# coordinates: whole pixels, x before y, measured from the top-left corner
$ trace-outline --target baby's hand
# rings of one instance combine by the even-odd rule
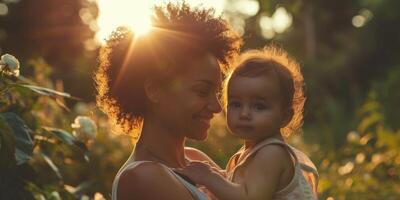
[[[194,162],[189,163],[186,167],[178,171],[181,173],[182,173],[187,176],[198,184],[199,184],[203,185],[206,178],[207,177],[214,172],[215,172],[216,169],[214,169],[209,165],[203,162],[196,161],[192,161]]]

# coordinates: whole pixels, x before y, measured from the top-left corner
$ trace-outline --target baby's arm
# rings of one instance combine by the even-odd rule
[[[226,199],[233,200],[244,200],[246,197],[237,195],[245,194],[241,185],[234,183],[230,182],[223,177],[219,170],[208,165],[202,162],[192,162],[180,172],[186,175],[199,185],[203,185],[215,195],[218,199],[222,200]]]
[[[206,164],[199,162],[194,162],[184,169],[183,172],[197,183],[206,186],[219,200],[259,200],[272,199],[274,194],[278,188],[281,175],[286,168],[291,164],[290,158],[287,153],[282,147],[274,145],[268,145],[257,152],[256,154],[245,167],[245,172],[244,179],[241,184],[234,183],[230,182],[223,177],[211,167]]]
[[[274,145],[267,145],[259,150],[249,162],[246,166],[243,184],[245,185],[246,191],[246,199],[258,200],[273,199],[274,194],[278,191],[281,177],[285,170],[286,170],[293,165],[290,156],[282,146]]]

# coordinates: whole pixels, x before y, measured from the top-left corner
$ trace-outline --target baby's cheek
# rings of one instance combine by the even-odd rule
[[[234,112],[230,111],[228,111],[227,114],[227,123],[228,127],[233,127],[235,123],[234,114]]]

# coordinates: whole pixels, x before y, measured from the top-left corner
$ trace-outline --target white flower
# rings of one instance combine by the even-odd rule
[[[15,70],[19,69],[20,65],[19,61],[12,55],[8,54],[5,54],[1,56],[1,60],[3,64],[4,63],[10,70]]]
[[[80,199],[81,200],[90,200],[90,197],[86,195],[82,195]]]
[[[106,200],[102,194],[98,192],[97,191],[94,195],[94,200]]]
[[[73,134],[73,135],[81,141],[84,142],[91,140],[95,138],[97,133],[97,127],[94,121],[88,117],[84,116],[79,116],[77,117],[76,117],[73,124],[71,124],[71,127],[74,129]]]
[[[20,64],[17,58],[16,59],[13,55],[7,54],[5,54],[1,56],[0,65],[0,70],[4,73],[8,75],[17,76],[19,76],[20,70],[19,72]]]
[[[57,191],[53,191],[51,194],[51,199],[57,200],[61,200],[61,198],[58,192]]]
[[[360,140],[360,136],[358,132],[354,131],[352,131],[348,133],[347,137],[347,141],[350,142],[358,142]]]

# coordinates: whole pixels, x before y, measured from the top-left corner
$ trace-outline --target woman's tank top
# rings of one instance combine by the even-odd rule
[[[112,188],[112,200],[117,200],[117,194],[118,184],[121,174],[123,174],[126,170],[133,169],[133,168],[138,166],[143,163],[150,162],[154,162],[152,161],[130,161],[128,160],[126,164],[123,165],[117,174],[114,180]],[[170,170],[172,174],[176,177],[178,181],[180,181],[183,185],[189,192],[195,200],[207,200],[207,198],[205,194],[198,190],[198,188],[187,181],[181,177],[171,169],[166,166],[162,164],[165,167],[169,170]]]

